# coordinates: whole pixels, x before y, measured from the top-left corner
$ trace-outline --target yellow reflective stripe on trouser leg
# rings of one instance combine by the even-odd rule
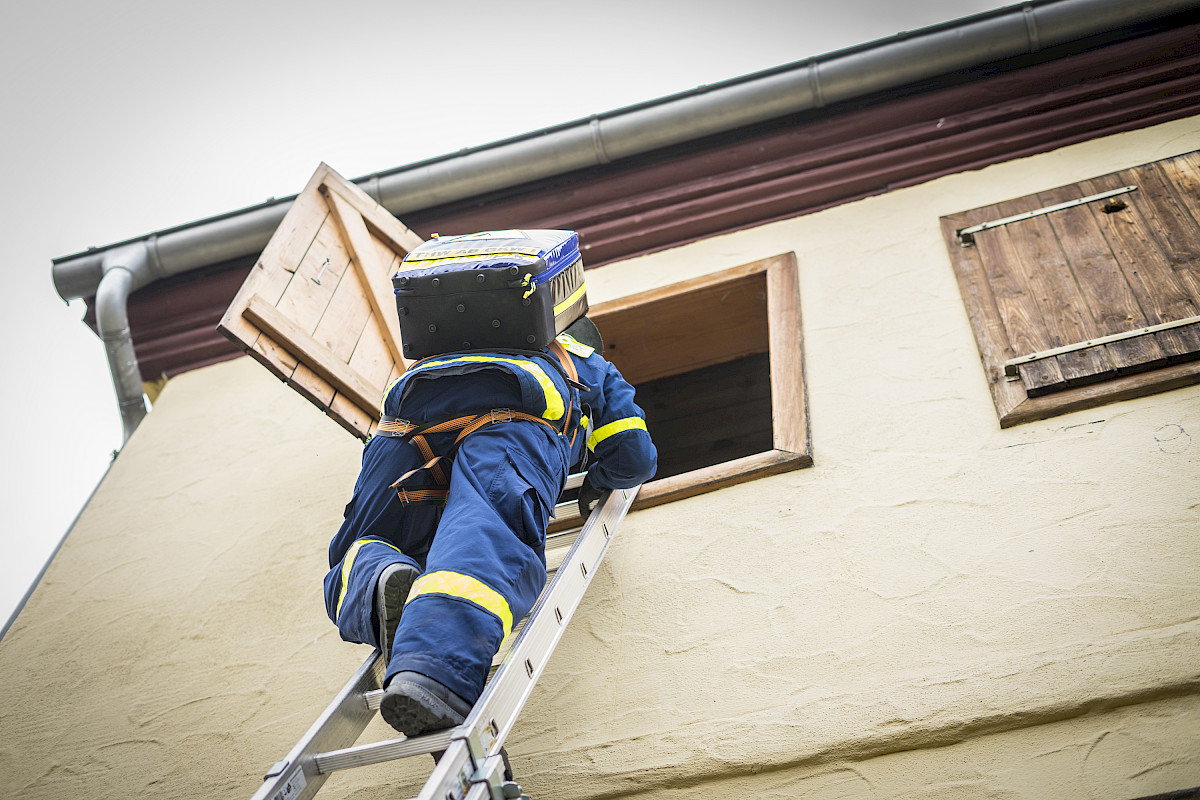
[[[630,417],[617,420],[604,425],[594,430],[588,438],[587,446],[592,451],[599,443],[613,435],[626,431],[635,429],[646,430],[646,424],[644,419],[640,417]]]
[[[348,549],[342,561],[341,578],[341,587],[334,618],[340,618],[340,612],[347,592],[350,573],[357,555],[362,546],[368,543],[379,543],[387,546],[402,554],[401,550],[390,543],[380,539],[369,538],[356,540]]]
[[[423,575],[414,582],[406,603],[411,602],[419,596],[430,594],[438,594],[467,600],[496,616],[501,622],[505,638],[511,632],[513,624],[512,612],[506,599],[493,589],[475,578],[451,571],[439,571]]]

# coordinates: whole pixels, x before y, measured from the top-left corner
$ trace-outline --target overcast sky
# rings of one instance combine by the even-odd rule
[[[104,349],[82,322],[83,303],[64,304],[51,285],[51,259],[297,193],[321,160],[351,178],[517,135],[1009,4],[984,0],[737,0],[607,0],[601,4],[543,0],[407,2],[402,0],[158,2],[119,0],[103,3],[13,0],[0,4],[0,152],[4,165],[0,212],[6,244],[0,330],[6,350],[2,403],[4,458],[0,500],[0,627],[8,619],[102,477],[123,436]]]

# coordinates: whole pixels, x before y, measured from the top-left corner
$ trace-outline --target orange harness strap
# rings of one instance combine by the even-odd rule
[[[448,497],[449,469],[458,448],[467,436],[490,424],[519,420],[539,423],[549,428],[557,435],[565,432],[543,418],[512,409],[500,408],[428,423],[417,423],[397,417],[383,415],[375,433],[382,436],[407,440],[415,447],[425,461],[422,465],[407,472],[390,485],[403,504],[432,503],[444,505]],[[558,341],[553,341],[548,348],[557,358],[570,382],[579,385],[578,372],[570,356]],[[432,434],[459,431],[447,455],[438,455],[425,437]],[[427,470],[433,477],[435,488],[409,490],[403,485],[412,477]],[[580,426],[576,425],[571,437],[572,448]],[[573,409],[568,411],[563,427],[569,424]]]
[[[550,344],[548,348],[558,359],[570,382],[578,386],[583,386],[579,381],[579,375],[574,363],[569,354],[560,342],[555,339]],[[574,430],[573,429],[569,448],[569,452],[573,452],[576,435],[578,434],[579,426],[577,423]],[[570,411],[568,412],[568,424],[569,420]]]
[[[398,498],[405,504],[426,502],[444,504],[448,496],[449,478],[448,471],[458,448],[466,437],[487,425],[518,420],[540,423],[549,428],[556,434],[561,433],[554,425],[539,417],[510,409],[494,409],[483,413],[463,416],[424,425],[393,417],[384,416],[376,433],[380,435],[409,440],[426,460],[422,465],[403,474],[389,487],[396,490]],[[436,454],[426,439],[426,435],[459,431],[451,447],[449,456]],[[405,484],[416,475],[427,471],[432,475],[436,489],[406,489]]]

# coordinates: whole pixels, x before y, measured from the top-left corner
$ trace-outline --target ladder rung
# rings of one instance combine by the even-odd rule
[[[457,729],[449,729],[413,738],[402,738],[356,746],[313,755],[313,761],[319,774],[327,774],[338,770],[363,766],[444,750],[449,746]],[[378,708],[378,697],[373,708]]]

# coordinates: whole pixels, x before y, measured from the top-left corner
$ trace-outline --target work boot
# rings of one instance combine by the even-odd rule
[[[409,671],[402,671],[393,676],[385,689],[380,705],[380,713],[386,722],[407,737],[411,737],[456,726],[462,723],[471,711],[473,705],[439,682],[420,673]]]
[[[378,579],[375,593],[374,606],[378,628],[379,647],[385,659],[389,658],[397,627],[408,595],[412,585],[419,575],[417,568],[407,563],[399,562],[386,566]]]

